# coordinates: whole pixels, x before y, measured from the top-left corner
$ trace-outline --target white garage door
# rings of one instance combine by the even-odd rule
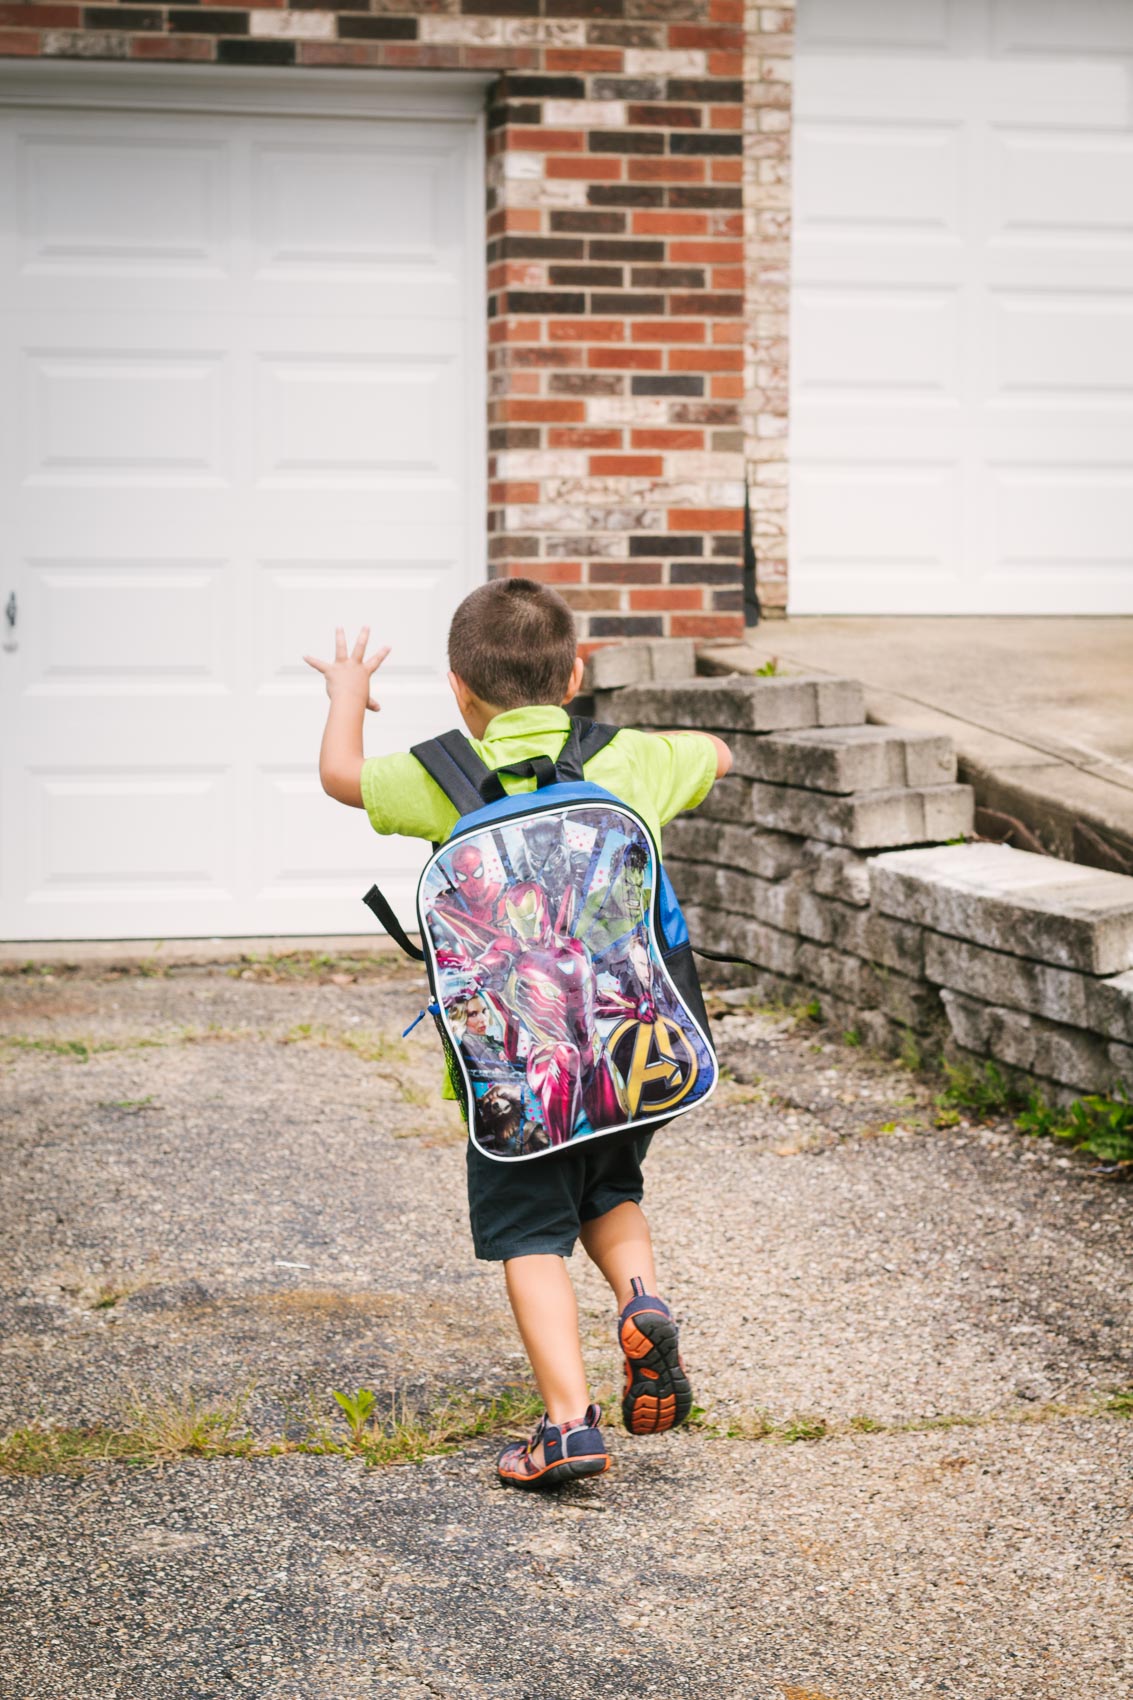
[[[791,362],[790,608],[797,613],[1096,613],[1133,611],[1133,2],[1111,0],[799,0]]]
[[[81,74],[40,86],[8,80],[0,113],[0,596],[14,615],[0,660],[3,717],[2,892],[4,936],[23,939],[366,931],[359,895],[375,876],[407,901],[421,857],[416,843],[374,838],[363,816],[323,797],[315,770],[326,695],[300,654],[332,654],[334,624],[368,624],[394,651],[380,678],[381,717],[368,717],[369,752],[395,748],[455,720],[443,673],[448,614],[484,570],[482,142],[476,89],[434,78],[432,96],[384,79],[203,77],[101,79]]]

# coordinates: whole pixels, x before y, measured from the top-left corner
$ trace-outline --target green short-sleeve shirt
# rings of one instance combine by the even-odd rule
[[[658,842],[664,825],[682,811],[697,806],[709,792],[716,776],[716,749],[706,737],[685,733],[655,735],[625,728],[585,766],[585,776],[628,804],[645,822]],[[378,833],[420,837],[435,842],[445,841],[459,817],[454,806],[411,754],[399,753],[366,760],[361,773],[362,798],[371,824]],[[492,770],[536,755],[559,756],[570,723],[562,707],[537,705],[504,712],[490,721],[482,740],[470,740],[473,749]],[[501,781],[509,793],[532,791],[535,780],[506,774]]]

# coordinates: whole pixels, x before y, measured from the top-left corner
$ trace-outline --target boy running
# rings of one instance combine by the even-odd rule
[[[598,1406],[591,1404],[579,1335],[577,1304],[565,1262],[578,1240],[606,1278],[620,1310],[618,1339],[626,1361],[622,1415],[630,1434],[663,1431],[686,1420],[693,1398],[678,1352],[678,1332],[668,1306],[657,1296],[650,1227],[642,1209],[642,1163],[652,1137],[647,1131],[565,1146],[533,1163],[511,1165],[486,1158],[469,1140],[467,1162],[470,1217],[476,1257],[503,1263],[509,1299],[546,1411],[530,1442],[506,1447],[497,1466],[502,1481],[522,1488],[544,1488],[609,1467]],[[579,691],[583,672],[572,613],[553,589],[515,577],[483,584],[460,603],[448,633],[449,682],[476,753],[492,770],[537,756],[559,757],[570,723],[565,707]],[[333,662],[304,658],[324,676],[330,701],[318,769],[325,792],[344,804],[365,809],[375,831],[445,841],[459,817],[454,806],[411,753],[364,758],[363,715],[379,706],[371,694],[373,677],[390,651],[385,647],[366,657],[369,628],[363,628],[350,654],[340,627]],[[663,824],[699,803],[732,763],[728,746],[708,733],[648,734],[625,728],[586,764],[585,775],[641,815],[659,844]],[[505,773],[501,780],[508,793],[532,790],[535,780]]]

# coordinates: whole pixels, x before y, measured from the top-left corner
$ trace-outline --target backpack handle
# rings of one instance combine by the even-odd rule
[[[506,774],[521,777],[535,777],[537,790],[554,783],[559,776],[554,762],[546,756],[537,756],[526,760],[516,762],[487,773],[479,787],[480,795],[484,803],[494,803],[508,795],[499,775]]]

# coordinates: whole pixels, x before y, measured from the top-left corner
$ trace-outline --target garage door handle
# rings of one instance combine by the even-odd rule
[[[18,607],[16,593],[12,591],[5,606],[5,632],[3,644],[4,651],[15,651],[18,646],[15,636],[15,632],[18,615]]]

